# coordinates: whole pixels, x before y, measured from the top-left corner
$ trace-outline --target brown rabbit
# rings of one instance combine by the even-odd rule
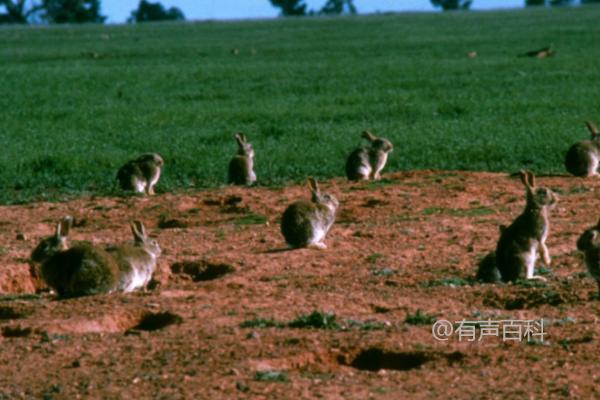
[[[56,291],[57,295],[62,298],[73,297],[120,291],[129,292],[145,285],[155,268],[160,249],[156,242],[147,238],[142,224],[138,220],[131,224],[136,242],[133,246],[124,245],[110,247],[106,249],[83,242],[69,247],[68,240],[68,235],[72,221],[72,217],[65,217],[58,223],[55,235],[42,240],[32,253],[31,257],[33,261],[41,262],[40,273],[41,277],[48,286]]]
[[[598,175],[598,169],[600,157],[600,133],[594,123],[587,121],[586,124],[591,134],[591,140],[577,142],[570,147],[566,155],[565,164],[567,171],[576,176],[584,177],[589,176],[594,176]]]
[[[523,270],[526,270],[526,279],[536,279],[545,280],[545,278],[534,275],[534,270],[540,249],[545,264],[549,266],[551,261],[548,249],[545,242],[549,232],[549,223],[548,212],[558,201],[557,195],[547,188],[535,186],[535,178],[532,172],[526,171],[520,171],[520,177],[526,189],[526,208],[507,228],[503,229],[496,248],[496,264],[503,281],[507,282],[519,279]]]
[[[366,129],[361,136],[370,142],[370,147],[361,147],[354,150],[349,156],[346,163],[346,174],[348,179],[352,181],[373,179],[378,180],[381,178],[380,174],[386,163],[389,153],[393,151],[393,146],[389,140],[374,135]]]
[[[134,237],[134,243],[108,247],[106,250],[112,255],[119,265],[119,276],[117,290],[125,292],[130,292],[140,288],[145,288],[150,281],[157,265],[157,259],[161,254],[161,248],[155,240],[148,237],[144,226],[141,221],[134,221],[131,225],[132,233]]]
[[[598,287],[598,299],[600,299],[600,221],[598,221],[597,225],[588,229],[578,238],[577,245],[578,250],[584,252],[586,266],[591,276],[597,281]]]
[[[228,183],[239,185],[252,185],[256,180],[256,175],[254,171],[254,157],[255,153],[253,147],[247,140],[246,136],[242,133],[236,133],[235,138],[238,144],[238,150],[237,155],[232,158],[229,164],[228,175]]]
[[[154,188],[160,177],[161,173],[161,169],[164,164],[162,157],[154,152],[141,155],[135,159],[129,161],[118,170],[117,177],[121,189],[149,195],[154,195]]]
[[[104,249],[84,243],[79,243],[71,247],[69,246],[68,235],[73,221],[72,217],[66,216],[57,225],[55,234],[48,238],[43,239],[33,251],[31,255],[32,261],[41,262],[40,275],[44,282],[62,298],[90,295],[101,293],[109,293],[115,290],[118,273],[118,266],[114,259]]]
[[[297,201],[288,206],[283,214],[281,222],[281,231],[286,241],[293,248],[310,247],[321,249],[325,249],[324,239],[334,222],[335,218],[335,214],[339,204],[338,200],[331,194],[321,192],[315,179],[309,177],[308,182],[312,195],[312,198],[310,202],[303,200]]]
[[[68,235],[73,223],[73,218],[70,216],[65,216],[62,220],[57,223],[54,235],[44,238],[34,249],[31,253],[29,266],[30,274],[37,291],[43,290],[48,288],[41,274],[41,263],[55,253],[59,251],[65,251],[70,247],[70,243],[68,239]]]

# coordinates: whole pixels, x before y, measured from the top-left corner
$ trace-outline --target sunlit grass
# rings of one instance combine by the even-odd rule
[[[512,171],[526,167],[538,173],[562,173],[564,152],[572,142],[588,137],[583,120],[600,118],[600,100],[596,87],[600,78],[598,42],[600,7],[435,14],[413,14],[214,23],[155,24],[134,26],[22,27],[0,29],[0,108],[3,112],[0,127],[0,202],[6,203],[89,193],[113,194],[116,169],[129,158],[146,151],[158,151],[167,162],[157,191],[222,185],[225,181],[227,164],[236,149],[233,132],[244,131],[256,149],[256,170],[260,184],[271,185],[304,180],[309,175],[321,178],[343,175],[345,155],[360,142],[360,132],[367,128],[390,139],[396,145],[385,171],[434,168],[445,169]],[[516,55],[551,43],[558,54],[548,59],[523,58]],[[478,58],[466,57],[469,51],[477,51]]]

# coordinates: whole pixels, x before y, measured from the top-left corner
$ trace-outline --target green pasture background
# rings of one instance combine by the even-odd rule
[[[343,175],[345,156],[361,142],[360,133],[365,128],[390,139],[396,145],[385,171],[428,169],[515,171],[526,166],[539,174],[564,172],[564,154],[571,143],[589,137],[583,122],[587,119],[600,120],[600,7],[533,9],[513,11],[378,15],[334,18],[308,18],[259,21],[178,23],[102,26],[1,27],[0,36],[0,203],[11,203],[83,193],[112,194],[117,167],[141,152],[158,151],[167,162],[157,191],[223,185],[228,161],[237,149],[232,134],[245,131],[256,150],[256,171],[261,185],[278,185],[303,180],[309,175],[324,178]],[[516,55],[552,43],[557,55],[543,60]],[[471,50],[479,53],[475,59],[466,56]]]

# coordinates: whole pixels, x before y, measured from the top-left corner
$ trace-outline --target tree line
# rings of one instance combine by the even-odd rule
[[[353,3],[353,0],[327,0],[323,7],[319,10],[309,10],[304,0],[270,0],[271,4],[275,7],[280,9],[281,16],[298,16],[320,14],[356,14],[357,10]],[[429,0],[435,8],[439,8],[445,11],[456,10],[469,10],[474,0]],[[525,0],[524,5],[528,7],[533,6],[562,6],[575,4],[576,0]],[[600,3],[600,0],[579,0],[582,4],[595,3]]]
[[[31,23],[103,23],[108,17],[101,15],[100,0],[0,0],[0,6],[4,6],[4,13],[0,12],[0,23],[26,24]],[[141,0],[137,8],[131,12],[127,22],[138,22],[169,20],[184,20],[185,16],[181,10],[176,7],[166,9],[161,3]]]
[[[0,6],[4,6],[4,10],[0,9],[0,23],[13,23],[17,24],[38,23],[102,23],[106,20],[106,16],[101,15],[101,0],[0,0]],[[329,15],[356,14],[357,10],[353,0],[327,0],[319,10],[309,9],[304,0],[269,0],[272,6],[279,9],[281,16]],[[183,12],[177,7],[166,8],[159,2],[140,0],[137,9],[133,10],[127,22],[132,23],[167,20],[186,20]],[[454,10],[469,10],[474,0],[430,0],[433,6],[445,11]],[[526,0],[524,6],[561,6],[570,5],[578,1],[583,4],[594,3],[600,3],[600,0]]]

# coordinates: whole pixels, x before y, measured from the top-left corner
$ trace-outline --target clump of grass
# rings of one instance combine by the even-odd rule
[[[353,328],[355,327],[360,329],[361,330],[365,331],[378,330],[382,330],[386,328],[386,325],[383,323],[375,321],[359,321],[351,319],[350,318],[347,322],[349,328]]]
[[[565,194],[567,195],[574,194],[585,193],[589,192],[593,189],[590,186],[576,185],[575,186],[571,186]],[[559,188],[553,188],[551,189],[559,194],[561,194]]]
[[[374,253],[366,257],[366,261],[371,264],[375,264],[376,263],[381,259],[385,257],[383,254],[379,253]]]
[[[422,287],[428,287],[447,286],[451,287],[468,286],[474,282],[471,280],[465,279],[458,277],[452,277],[450,278],[445,278],[437,280],[426,281],[421,284]]]
[[[265,224],[269,220],[266,216],[258,214],[251,213],[243,216],[234,220],[234,224],[239,226],[242,225],[258,225]]]
[[[286,325],[272,318],[268,319],[262,318],[255,318],[253,319],[247,320],[241,323],[240,326],[242,328],[269,328],[273,327],[280,328]]]
[[[278,321],[272,318],[257,318],[246,320],[240,324],[240,328],[256,328],[260,329],[271,328],[296,328],[307,329],[311,328],[318,329],[334,330],[359,329],[365,331],[386,329],[386,324],[375,321],[361,321],[352,319],[348,319],[345,323],[338,323],[336,315],[332,313],[326,313],[318,311],[313,311],[312,313],[300,315],[293,320],[288,322],[284,322]]]
[[[255,381],[263,381],[280,382],[284,383],[289,381],[286,373],[282,371],[272,370],[267,370],[263,371],[257,371],[255,375]]]
[[[336,321],[336,315],[333,313],[326,313],[318,311],[314,311],[309,314],[300,315],[295,319],[288,323],[287,326],[293,328],[305,328],[328,329],[339,329],[340,325]]]
[[[377,276],[387,277],[391,276],[395,274],[395,271],[392,269],[388,267],[383,267],[385,268],[378,269],[374,269],[371,271],[372,275]]]
[[[529,279],[517,279],[514,284],[522,287],[529,288],[543,288],[547,287],[547,283],[543,281],[539,280]]]
[[[434,323],[438,319],[434,316],[429,315],[418,308],[415,314],[408,314],[404,322],[408,324],[415,325],[430,325]]]

